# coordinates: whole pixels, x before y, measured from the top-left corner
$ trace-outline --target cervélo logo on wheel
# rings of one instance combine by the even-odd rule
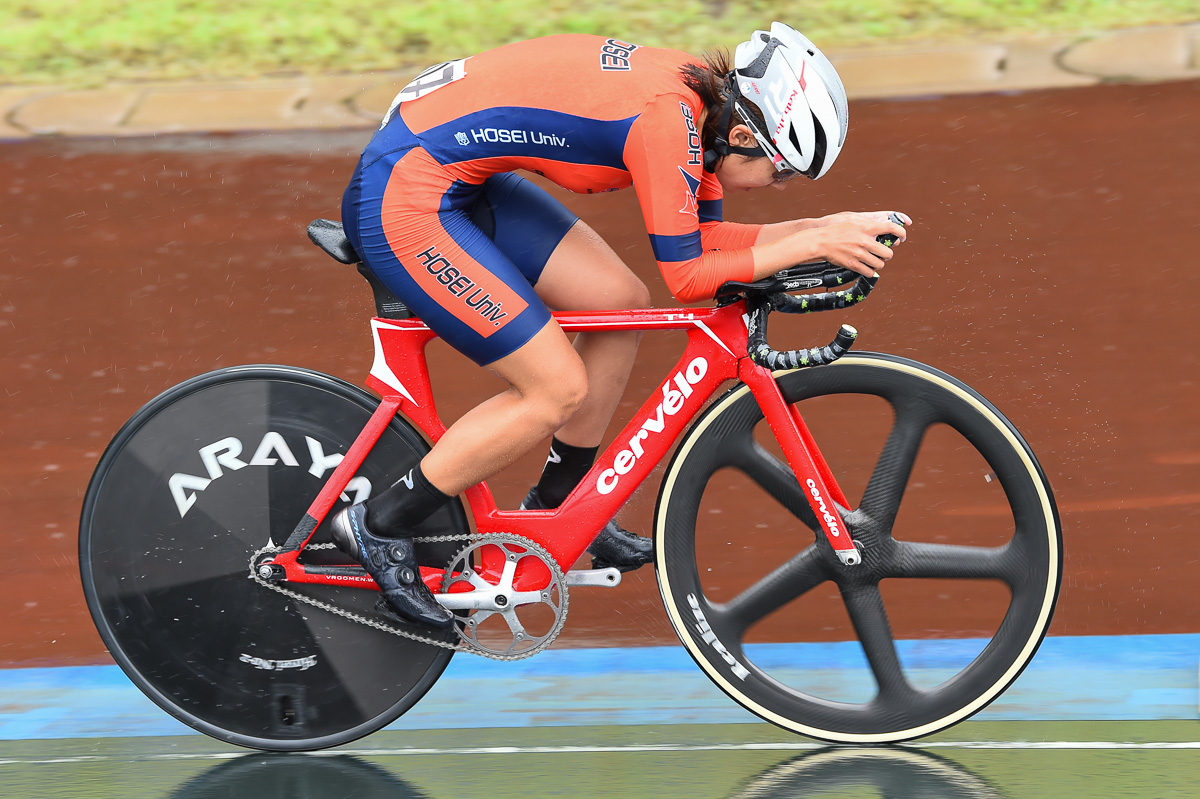
[[[675,415],[683,408],[686,401],[694,392],[692,386],[700,382],[708,372],[708,361],[702,357],[696,357],[685,368],[672,375],[662,386],[663,400],[658,403],[650,417],[645,420],[635,434],[629,438],[627,448],[618,452],[610,468],[605,469],[597,478],[596,487],[600,494],[609,494],[616,488],[622,475],[628,474],[645,453],[642,442],[664,432],[666,424],[666,417]]]

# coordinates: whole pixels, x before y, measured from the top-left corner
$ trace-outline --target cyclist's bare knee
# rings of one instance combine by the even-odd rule
[[[631,273],[630,274],[632,279],[628,285],[624,288],[625,296],[624,300],[620,306],[623,309],[641,309],[651,307],[652,303],[650,292],[644,282]]]
[[[558,429],[581,407],[588,394],[588,383],[586,371],[578,354],[573,357],[565,357],[549,375],[542,375],[538,382],[526,388],[522,393],[523,398],[532,404],[535,413],[543,420],[548,432]]]
[[[587,397],[589,388],[586,373],[582,361],[578,361],[578,368],[572,370],[572,374],[562,376],[554,381],[554,402],[558,417],[551,420],[551,429],[558,429],[582,406]]]
[[[558,429],[583,403],[588,393],[587,373],[582,360],[558,325],[552,319],[528,342],[516,351],[491,364],[490,368],[510,383],[511,389],[527,407],[528,418],[531,423],[546,425],[548,430]]]

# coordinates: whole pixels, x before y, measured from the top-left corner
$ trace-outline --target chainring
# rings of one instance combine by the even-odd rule
[[[445,572],[439,601],[456,613],[455,627],[463,643],[473,652],[495,658],[521,658],[531,656],[551,645],[565,625],[569,602],[568,591],[564,574],[556,561],[543,547],[524,537],[506,533],[491,533],[477,536],[453,558]],[[549,572],[549,581],[541,589],[517,591],[514,584],[519,569],[537,568],[538,563]],[[503,567],[500,576],[488,575],[494,583],[477,571],[487,548],[498,548],[499,553],[490,552],[488,560],[494,562],[496,554],[503,554]]]
[[[463,581],[461,564],[469,564],[472,557],[483,545],[499,545],[505,553],[508,594],[512,594],[512,578],[515,568],[507,569],[508,555],[515,555],[517,561],[532,556],[550,571],[550,582],[539,592],[537,598],[520,596],[528,601],[520,605],[538,604],[547,606],[553,620],[540,619],[537,629],[546,631],[531,635],[521,622],[516,604],[507,605],[508,615],[498,608],[483,610],[487,615],[479,620],[479,608],[459,609],[455,627],[460,639],[457,644],[399,628],[317,599],[265,578],[259,571],[266,555],[273,556],[283,550],[271,543],[251,555],[248,577],[262,587],[300,602],[383,632],[441,648],[446,648],[495,660],[519,660],[535,655],[552,644],[565,624],[569,598],[564,574],[552,556],[542,547],[531,540],[514,534],[492,533],[469,536],[470,543],[452,559],[443,576],[443,591],[448,592],[448,584]],[[474,631],[495,614],[507,622],[511,618],[519,625],[520,639],[511,622],[508,627],[511,636],[505,648],[482,643]],[[462,540],[468,536],[417,537],[417,543]],[[478,576],[472,566],[466,571],[485,586],[481,589],[496,594],[498,589]],[[305,550],[332,549],[333,544],[310,544]],[[488,641],[495,641],[494,630],[489,630]],[[472,599],[459,604],[477,604]]]

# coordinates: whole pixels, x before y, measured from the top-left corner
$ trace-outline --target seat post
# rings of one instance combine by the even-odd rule
[[[368,282],[372,291],[378,317],[397,320],[411,318],[416,315],[385,286],[363,261],[345,234],[343,226],[340,222],[327,219],[316,219],[307,227],[307,234],[311,241],[333,258],[343,264],[356,264],[359,272]]]

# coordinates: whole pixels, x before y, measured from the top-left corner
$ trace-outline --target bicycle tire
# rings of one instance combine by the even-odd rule
[[[739,384],[712,403],[685,435],[664,476],[655,517],[658,581],[669,619],[687,650],[709,678],[738,704],[780,727],[815,738],[842,743],[886,743],[922,737],[964,720],[994,700],[1016,679],[1034,655],[1049,626],[1062,578],[1061,531],[1052,491],[1036,458],[1015,427],[989,402],[957,379],[917,362],[884,354],[856,353],[825,367],[776,374],[784,397],[790,404],[830,397],[843,406],[853,394],[884,399],[892,408],[893,422],[873,466],[859,508],[841,509],[847,529],[862,551],[863,565],[843,567],[819,528],[801,488],[787,464],[754,439],[754,429],[764,417],[747,386]],[[993,546],[949,545],[895,538],[893,527],[910,484],[917,458],[935,425],[953,430],[955,452],[986,464],[989,496],[1001,506],[989,510],[1006,539]],[[889,592],[906,580],[937,581],[938,590],[983,588],[995,584],[1008,587],[1008,605],[990,637],[939,628],[932,641],[902,644],[906,654],[924,649],[957,652],[966,666],[948,676],[934,668],[932,688],[915,685],[917,671],[902,660],[879,584],[886,579]],[[875,688],[851,702],[836,692],[795,688],[802,647],[794,637],[807,618],[779,630],[770,617],[810,596],[833,582],[848,617]],[[793,536],[799,520],[803,547],[765,535],[756,540],[744,514],[716,537],[696,533],[702,505],[712,510],[722,487],[747,478],[780,507],[761,502],[754,510],[786,516]],[[729,598],[734,564],[722,565],[739,551],[721,537],[736,535],[751,557],[789,545],[785,563]],[[947,508],[953,497],[937,496],[939,513],[976,512],[974,508]],[[918,530],[936,520],[917,514]],[[768,642],[752,640],[769,629],[774,637]],[[710,552],[724,542],[723,555]]]
[[[150,699],[179,720],[217,739],[252,748],[282,751],[317,749],[349,742],[387,725],[414,705],[443,672],[453,652],[376,630],[268,589],[249,578],[252,553],[286,539],[379,402],[364,391],[328,375],[292,367],[261,365],[222,369],[183,382],[150,401],[123,426],[100,459],[85,496],[80,523],[80,570],[86,602],[104,643],[124,672]],[[390,486],[428,450],[429,444],[408,421],[398,416],[388,425],[341,500],[361,500],[371,487]],[[370,617],[377,591],[305,584],[287,588]],[[419,535],[469,535],[470,525],[461,501],[455,500],[414,531]],[[462,541],[418,545],[418,560],[427,565],[445,566]],[[350,562],[332,549],[302,554],[314,562]],[[317,529],[312,542],[329,542],[326,520]]]

